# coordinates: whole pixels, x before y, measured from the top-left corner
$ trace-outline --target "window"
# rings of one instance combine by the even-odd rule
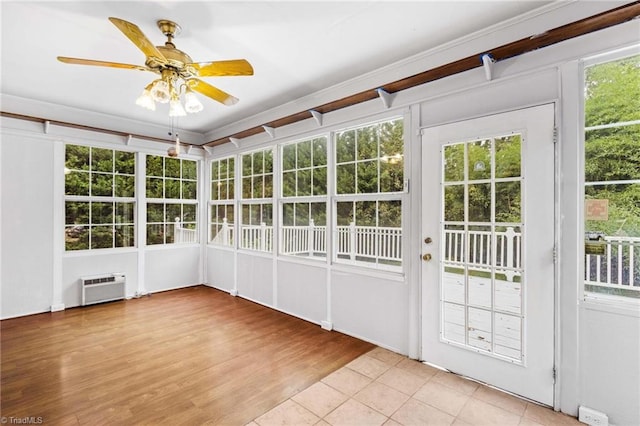
[[[327,177],[327,137],[320,137],[282,145],[282,175],[282,217],[280,253],[290,255],[326,258]]]
[[[197,161],[191,160],[147,155],[146,174],[147,220],[147,245],[198,242],[197,233]]]
[[[402,200],[404,185],[404,156],[403,119],[392,120],[338,132],[335,137],[336,172],[335,177],[335,220],[334,224],[335,258],[337,262],[351,263],[395,270],[402,266]]]
[[[65,247],[66,251],[122,247],[133,247],[135,243],[135,153],[69,144],[65,148]]]
[[[585,210],[585,292],[592,296],[640,298],[640,206],[640,55],[636,55],[588,65],[585,69],[584,105],[585,137]]]
[[[229,246],[234,246],[234,236],[233,232],[234,228],[235,192],[235,159],[232,157],[211,161],[211,189],[210,212],[210,243]]]
[[[242,185],[242,200],[240,204],[241,213],[240,238],[240,247],[244,249],[271,252],[273,243],[273,152],[270,148],[241,155],[242,167],[241,179]]]

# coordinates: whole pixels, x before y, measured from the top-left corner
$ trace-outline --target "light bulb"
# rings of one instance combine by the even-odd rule
[[[154,83],[149,84],[143,91],[141,95],[136,99],[136,104],[152,111],[155,111],[155,103],[151,95],[150,89]]]
[[[185,95],[185,108],[186,112],[191,113],[195,113],[199,112],[203,110],[203,106],[198,99],[196,95],[191,89],[187,88]]]
[[[150,93],[152,98],[157,102],[161,103],[165,103],[169,102],[171,97],[170,94],[170,89],[169,85],[166,81],[160,80],[156,80],[153,84]]]
[[[169,109],[169,116],[172,117],[177,117],[186,116],[186,112],[181,103],[180,102],[179,98],[175,97],[173,97],[170,102]]]

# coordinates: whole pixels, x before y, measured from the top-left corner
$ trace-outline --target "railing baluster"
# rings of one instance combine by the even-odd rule
[[[618,269],[618,279],[617,284],[623,284],[622,271],[623,273],[623,247],[622,242],[619,242],[617,246],[618,261],[617,265]]]
[[[634,247],[631,243],[631,245],[629,245],[629,286],[632,287],[634,283],[635,268],[634,261]]]

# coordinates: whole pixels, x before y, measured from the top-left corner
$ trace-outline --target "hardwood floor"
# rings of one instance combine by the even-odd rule
[[[327,332],[318,326],[205,286],[154,294],[148,297],[1,321],[1,415],[5,417],[42,419],[45,424],[186,424],[244,425],[374,347],[370,344],[337,332]]]

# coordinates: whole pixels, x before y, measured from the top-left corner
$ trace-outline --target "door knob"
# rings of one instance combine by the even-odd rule
[[[430,253],[426,253],[422,255],[422,260],[425,261],[430,261],[432,259],[432,255]]]

